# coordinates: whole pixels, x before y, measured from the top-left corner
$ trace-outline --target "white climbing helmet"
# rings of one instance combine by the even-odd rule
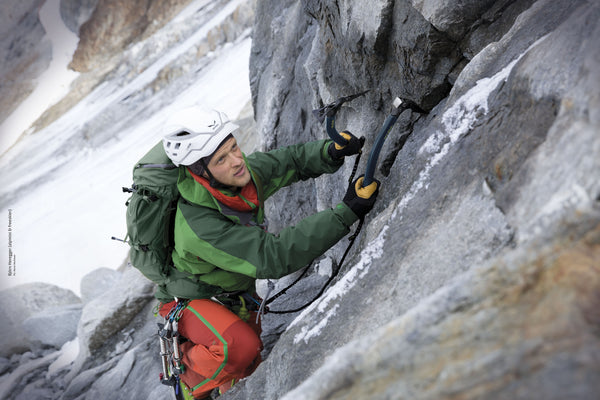
[[[190,165],[202,158],[212,155],[227,136],[237,130],[239,126],[231,122],[225,113],[214,110],[204,110],[197,107],[190,107],[174,113],[167,121],[164,126],[163,146],[167,155],[175,165]]]

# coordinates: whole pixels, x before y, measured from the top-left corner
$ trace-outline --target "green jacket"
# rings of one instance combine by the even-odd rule
[[[298,270],[323,253],[349,232],[349,227],[359,218],[342,202],[334,208],[322,211],[305,218],[293,226],[285,228],[277,235],[266,232],[261,226],[264,222],[263,202],[280,189],[293,183],[337,171],[344,161],[334,161],[327,153],[328,139],[296,145],[264,153],[258,152],[247,156],[246,162],[257,190],[260,206],[250,213],[235,212],[221,203],[203,186],[196,182],[185,167],[180,168],[178,187],[181,195],[175,219],[174,233],[175,247],[172,256],[176,269],[165,286],[160,286],[157,295],[159,299],[167,301],[173,297],[188,298],[208,298],[224,292],[241,291],[254,291],[255,278],[279,278]]]

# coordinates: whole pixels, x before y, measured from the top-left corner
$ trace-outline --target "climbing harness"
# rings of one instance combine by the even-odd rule
[[[211,300],[215,301],[227,308],[239,317],[246,322],[248,322],[252,311],[258,311],[261,304],[261,302],[248,292],[242,291],[236,291],[234,292],[225,292],[212,297]]]
[[[185,372],[185,368],[182,362],[182,357],[179,346],[180,340],[180,335],[178,329],[178,322],[183,312],[187,306],[188,301],[181,301],[176,298],[176,303],[164,318],[164,323],[158,323],[158,335],[160,343],[160,353],[162,368],[162,372],[158,375],[162,384],[173,387],[176,399],[181,400],[185,398],[179,376]]]

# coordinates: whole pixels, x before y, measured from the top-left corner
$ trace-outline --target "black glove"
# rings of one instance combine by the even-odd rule
[[[353,135],[347,131],[343,131],[339,133],[343,137],[349,141],[346,145],[342,146],[334,142],[329,145],[328,149],[328,153],[334,160],[338,160],[346,156],[358,154],[361,150],[365,142],[365,137],[358,138]]]
[[[352,183],[342,201],[361,219],[373,208],[375,202],[379,191],[380,182],[375,179],[372,183],[365,187],[362,186],[364,178],[364,174],[357,179]]]

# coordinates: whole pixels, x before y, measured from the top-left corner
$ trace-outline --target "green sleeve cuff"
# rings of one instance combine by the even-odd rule
[[[330,144],[334,141],[330,139],[326,140],[322,149],[322,158],[328,163],[333,166],[341,166],[344,162],[344,157],[343,157],[339,159],[333,159],[329,154],[328,149]]]
[[[358,217],[345,203],[341,202],[335,207],[334,211],[335,215],[339,218],[341,222],[345,224],[348,228],[359,219]]]

